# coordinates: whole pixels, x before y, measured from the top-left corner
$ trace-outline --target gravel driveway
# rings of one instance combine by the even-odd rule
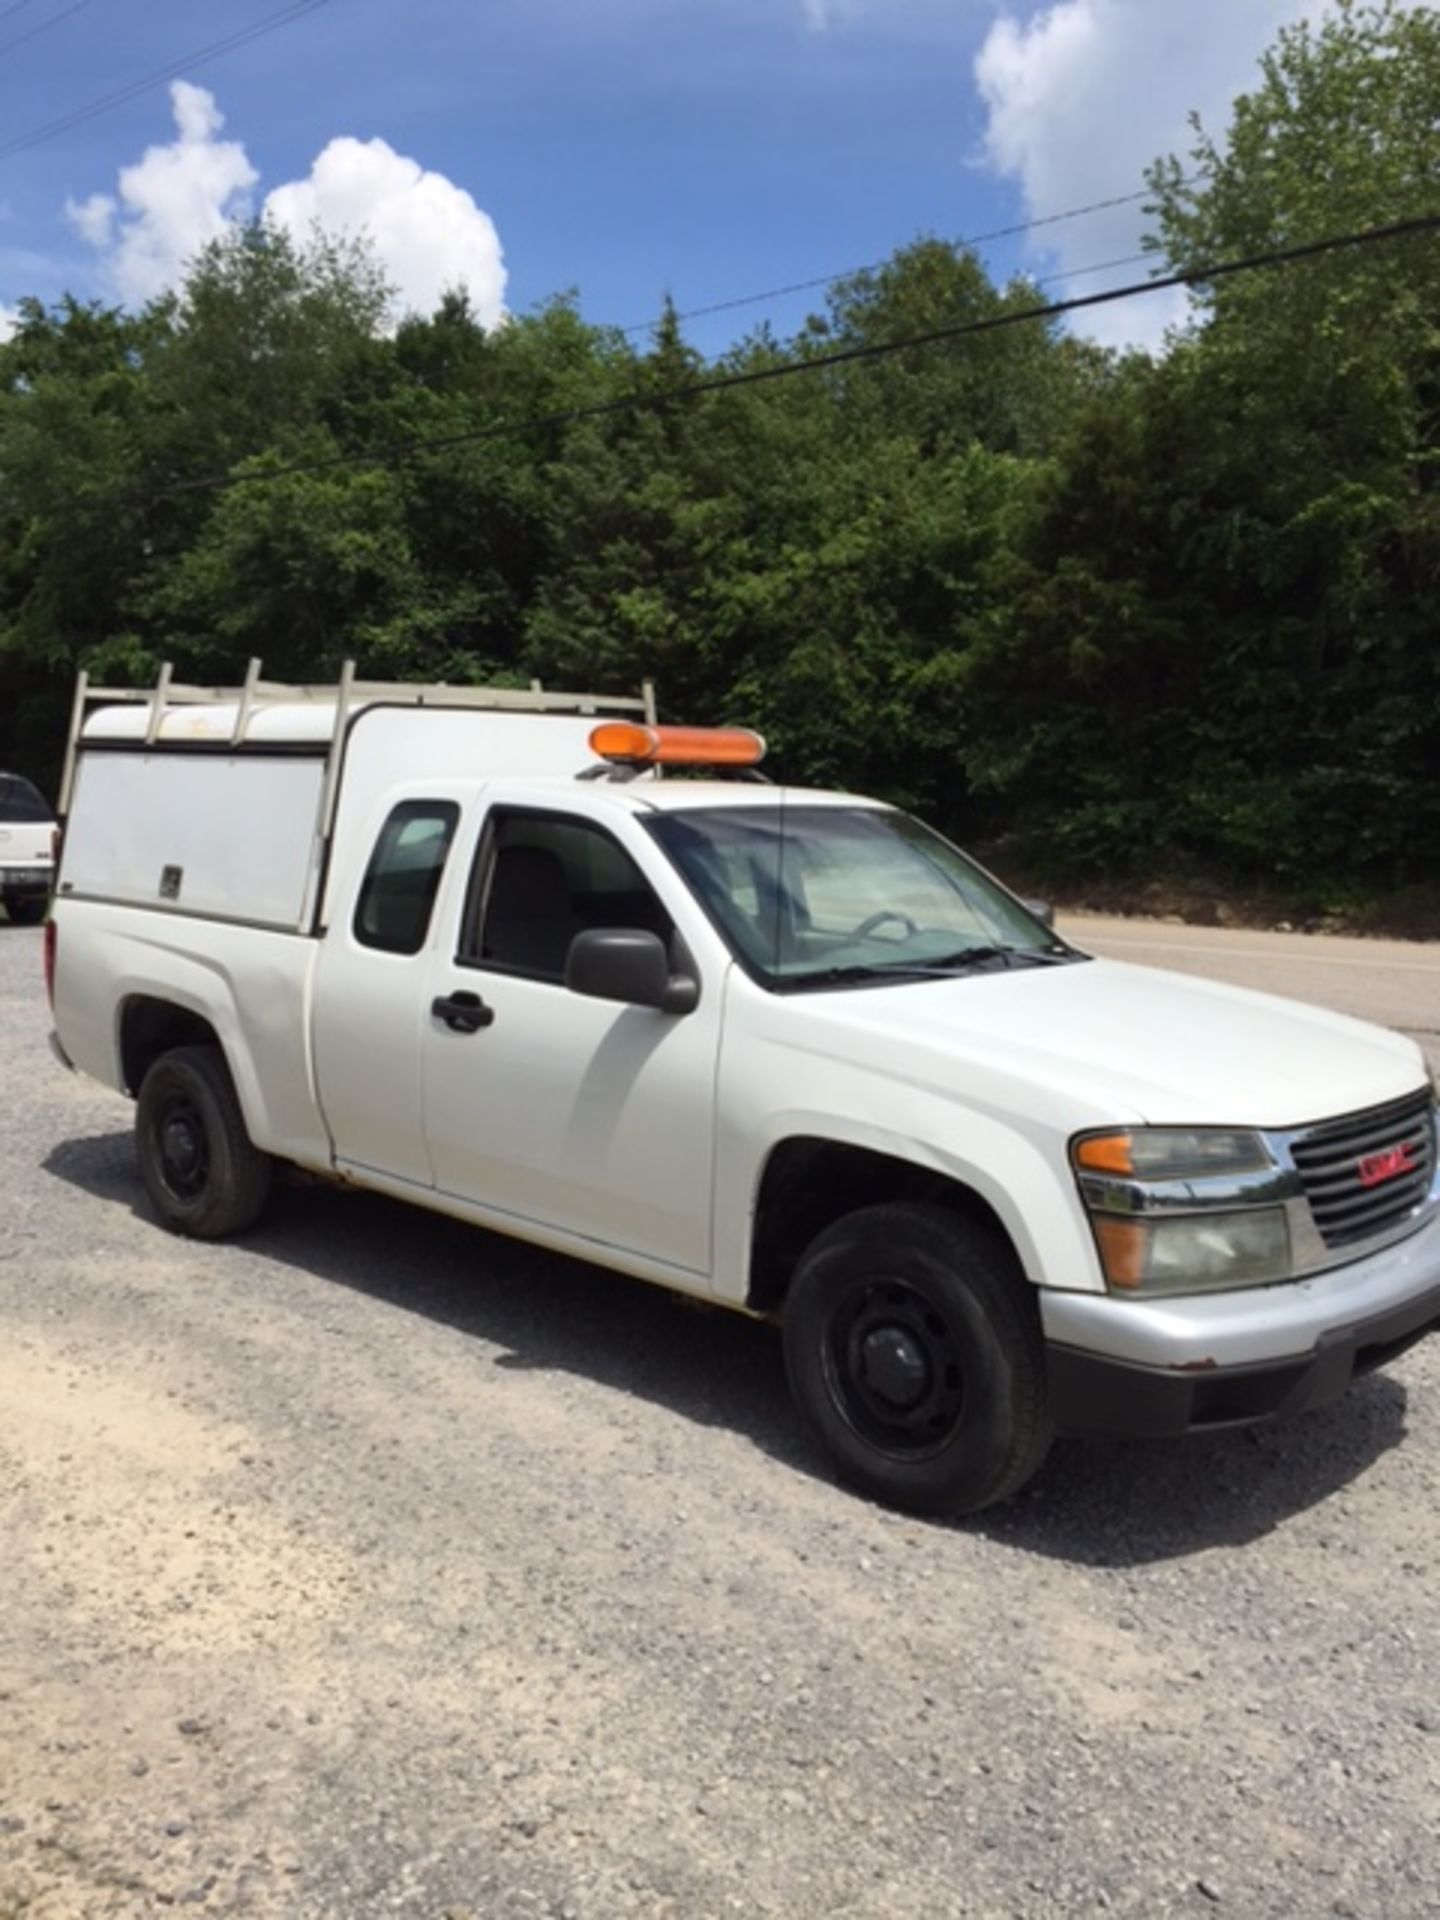
[[[293,1191],[245,1243],[208,1248],[168,1238],[149,1222],[130,1153],[127,1103],[54,1067],[46,1048],[38,934],[0,926],[0,1917],[67,1920],[183,1912],[328,1920],[781,1916],[945,1920],[949,1916],[1433,1916],[1440,1889],[1440,1341],[1361,1383],[1343,1404],[1283,1430],[1165,1446],[1067,1443],[1027,1495],[975,1523],[941,1526],[882,1513],[833,1486],[787,1403],[777,1339],[762,1327],[370,1197]]]

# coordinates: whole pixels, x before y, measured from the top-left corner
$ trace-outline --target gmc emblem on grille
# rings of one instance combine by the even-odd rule
[[[1403,1144],[1361,1157],[1356,1163],[1360,1186],[1368,1189],[1416,1169],[1412,1146]]]

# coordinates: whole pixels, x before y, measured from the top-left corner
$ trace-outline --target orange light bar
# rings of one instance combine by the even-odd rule
[[[763,758],[767,746],[762,736],[746,729],[652,726],[612,721],[596,727],[589,736],[589,747],[599,758],[636,765],[754,766]]]
[[[1088,1171],[1127,1176],[1134,1175],[1134,1167],[1130,1135],[1124,1131],[1111,1134],[1095,1136],[1081,1141],[1073,1148],[1073,1160],[1076,1167]]]

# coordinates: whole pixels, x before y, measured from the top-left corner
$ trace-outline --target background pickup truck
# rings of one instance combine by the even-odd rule
[[[1057,1429],[1163,1436],[1312,1408],[1422,1335],[1440,1317],[1440,1212],[1434,1091],[1411,1042],[1311,1007],[1086,957],[951,845],[899,811],[853,795],[766,785],[755,735],[656,728],[650,701],[483,689],[268,686],[254,663],[244,688],[78,693],[63,796],[64,843],[47,951],[60,1056],[135,1098],[140,1171],[162,1222],[202,1237],[241,1231],[259,1216],[277,1163],[362,1185],[780,1323],[794,1396],[844,1476],[878,1498],[924,1511],[969,1512],[1011,1492],[1036,1470]]]
[[[10,920],[17,925],[36,925],[43,919],[53,879],[53,843],[56,826],[54,813],[37,788],[22,776],[0,771],[0,899]]]

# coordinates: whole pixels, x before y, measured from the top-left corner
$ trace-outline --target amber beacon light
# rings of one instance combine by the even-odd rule
[[[763,758],[766,748],[764,738],[751,730],[733,728],[706,728],[614,722],[597,726],[588,737],[591,750],[601,759],[634,765],[754,766]]]

